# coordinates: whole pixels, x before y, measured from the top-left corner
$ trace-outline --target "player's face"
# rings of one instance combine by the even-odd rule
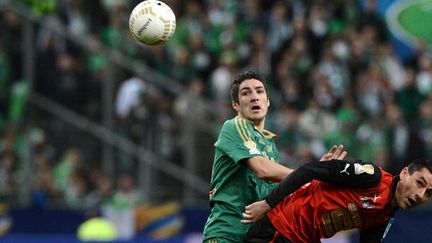
[[[428,200],[432,195],[432,173],[428,169],[424,168],[414,172],[410,175],[407,167],[401,171],[400,176],[400,180],[397,186],[395,197],[396,202],[398,206],[402,209],[407,209],[415,207],[420,205]]]
[[[251,121],[253,121],[256,126],[263,126],[265,116],[267,115],[268,109],[269,104],[270,104],[267,93],[265,89],[264,84],[260,81],[256,79],[246,79],[240,84],[239,89],[239,103],[233,103],[233,107],[238,113],[242,117]]]

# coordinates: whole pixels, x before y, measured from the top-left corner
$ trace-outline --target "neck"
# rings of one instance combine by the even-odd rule
[[[255,127],[257,127],[261,132],[264,128],[264,121],[261,122],[257,123],[259,122],[254,122]]]
[[[251,122],[253,123],[256,128],[258,128],[261,132],[264,128],[265,123],[265,119],[261,119],[263,120],[252,120]]]
[[[392,194],[391,205],[394,207],[398,207],[397,200],[398,195],[397,194],[397,188],[399,187],[399,183],[400,177],[399,175],[397,176],[395,176],[393,181],[391,185],[391,196]]]

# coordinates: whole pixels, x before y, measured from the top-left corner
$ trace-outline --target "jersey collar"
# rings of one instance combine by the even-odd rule
[[[256,127],[254,126],[255,129],[261,133],[262,133],[262,134],[266,139],[270,139],[276,137],[277,135],[265,129],[261,130],[260,130]]]

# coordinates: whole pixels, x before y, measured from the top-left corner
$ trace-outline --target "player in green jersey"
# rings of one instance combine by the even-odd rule
[[[270,102],[266,85],[263,77],[257,72],[248,71],[239,75],[232,84],[231,89],[232,106],[238,113],[236,117],[225,122],[216,141],[211,183],[210,200],[211,212],[204,227],[204,242],[208,243],[229,242],[242,242],[250,226],[241,223],[242,215],[245,206],[265,197],[275,185],[289,174],[293,170],[279,164],[279,155],[273,140],[274,134],[264,129],[265,120]],[[334,147],[321,159],[344,158],[346,154],[342,146]]]

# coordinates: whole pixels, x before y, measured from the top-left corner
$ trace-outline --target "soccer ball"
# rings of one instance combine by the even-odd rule
[[[147,45],[157,45],[165,42],[169,40],[172,36],[175,30],[176,26],[176,18],[174,13],[170,7],[163,2],[155,0],[147,0],[138,4],[132,11],[130,15],[129,22],[129,28],[134,37],[140,42]]]

